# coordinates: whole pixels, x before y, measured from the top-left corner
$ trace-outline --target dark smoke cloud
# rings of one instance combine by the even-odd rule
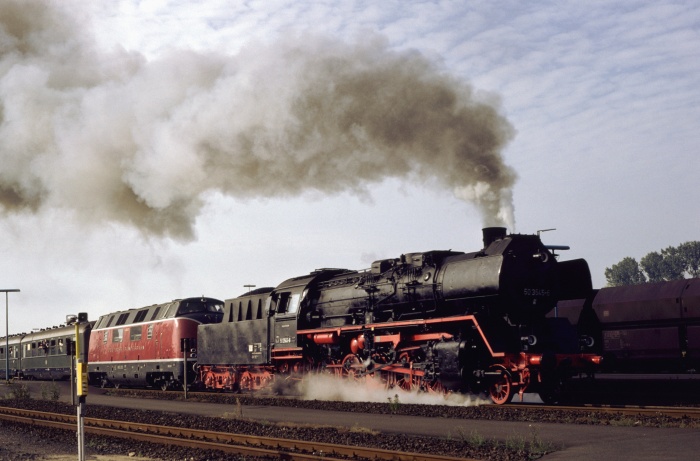
[[[207,193],[217,192],[237,198],[294,196],[311,191],[332,194],[348,191],[367,196],[371,185],[389,178],[438,183],[480,207],[486,225],[512,225],[511,189],[516,176],[504,162],[500,152],[515,132],[490,98],[478,96],[468,84],[442,72],[438,66],[416,52],[393,52],[382,38],[372,37],[362,43],[349,44],[318,37],[289,37],[273,45],[249,45],[234,56],[179,51],[150,62],[139,54],[116,50],[107,54],[98,50],[87,24],[79,24],[64,11],[45,2],[5,2],[0,7],[0,209],[3,213],[36,212],[59,206],[90,222],[115,222],[133,226],[148,235],[190,239]]]

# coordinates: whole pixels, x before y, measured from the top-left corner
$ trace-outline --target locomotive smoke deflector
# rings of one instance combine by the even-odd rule
[[[488,227],[482,229],[483,237],[484,249],[488,248],[490,244],[497,240],[500,240],[506,237],[506,227]]]

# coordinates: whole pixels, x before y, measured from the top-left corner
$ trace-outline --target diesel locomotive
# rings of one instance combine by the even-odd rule
[[[180,388],[193,382],[195,378],[193,369],[196,361],[197,327],[201,324],[221,322],[223,314],[223,301],[212,298],[203,297],[181,299],[145,307],[114,312],[100,317],[92,328],[88,351],[88,382],[93,385],[105,386],[158,387],[163,389]]]
[[[585,260],[559,261],[554,252],[567,247],[544,246],[538,235],[506,234],[506,228],[484,228],[482,250],[470,253],[447,250],[403,254],[397,258],[375,261],[369,270],[320,269],[303,276],[292,278],[273,288],[262,288],[225,301],[222,322],[200,324],[197,329],[198,381],[206,389],[253,390],[269,386],[276,379],[315,371],[358,379],[379,377],[389,386],[433,392],[487,392],[496,404],[508,403],[516,392],[538,392],[544,401],[555,401],[562,382],[573,374],[590,371],[600,363],[600,354],[583,353],[575,330],[566,319],[547,317],[558,301],[583,297],[592,290],[590,271]]]

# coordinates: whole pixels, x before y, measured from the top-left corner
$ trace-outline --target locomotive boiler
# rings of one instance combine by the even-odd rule
[[[483,248],[477,252],[435,251],[407,253],[397,258],[375,261],[368,270],[322,269],[286,281],[274,288],[260,289],[225,301],[223,322],[198,326],[198,363],[200,384],[209,389],[260,389],[274,381],[276,376],[317,371],[360,379],[369,376],[379,376],[390,386],[434,392],[488,392],[495,403],[507,403],[516,392],[537,391],[545,401],[554,401],[560,384],[574,373],[593,368],[600,358],[597,354],[581,354],[575,330],[564,320],[545,317],[559,300],[581,297],[592,290],[590,272],[585,260],[558,261],[553,251],[565,247],[547,247],[537,235],[506,234],[506,228],[486,228],[483,232]]]

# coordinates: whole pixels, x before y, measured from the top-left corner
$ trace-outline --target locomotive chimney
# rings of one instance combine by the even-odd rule
[[[492,243],[497,240],[502,239],[506,236],[506,227],[488,227],[482,229],[483,234],[483,238],[484,248],[485,249]]]

